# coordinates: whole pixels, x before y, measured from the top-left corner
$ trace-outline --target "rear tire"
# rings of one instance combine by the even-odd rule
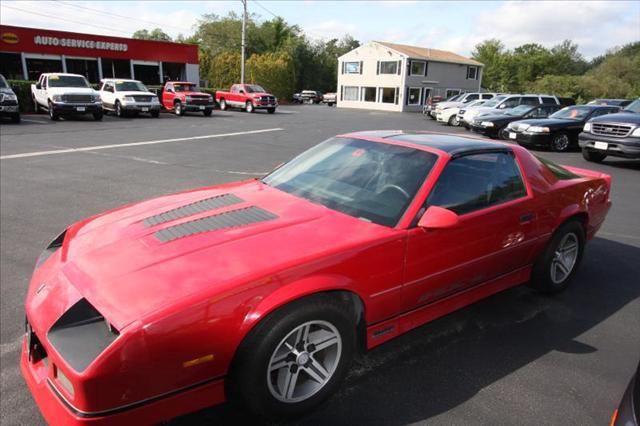
[[[570,140],[569,135],[563,132],[561,132],[552,136],[551,143],[551,149],[556,152],[564,152],[568,151],[571,145],[571,141]]]
[[[601,162],[607,157],[607,154],[590,150],[586,148],[582,148],[582,155],[585,160],[592,162],[600,163]]]
[[[239,403],[255,414],[270,418],[285,418],[303,414],[320,404],[336,391],[348,370],[356,348],[356,327],[351,309],[342,302],[327,294],[320,294],[294,301],[267,316],[249,333],[240,346],[230,369],[227,392],[233,402]]]
[[[227,109],[227,105],[225,100],[223,97],[219,102],[221,111],[225,111]]]
[[[544,293],[554,294],[562,291],[567,288],[575,273],[578,267],[583,255],[585,243],[585,233],[582,224],[577,220],[569,220],[559,227],[554,234],[544,251],[536,261],[532,272],[531,285],[538,290]]]

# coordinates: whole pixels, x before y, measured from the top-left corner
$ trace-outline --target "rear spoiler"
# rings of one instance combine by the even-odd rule
[[[611,189],[612,178],[608,174],[595,171],[572,166],[564,165],[560,165],[565,169],[573,173],[583,177],[599,178],[604,179],[609,189]]]

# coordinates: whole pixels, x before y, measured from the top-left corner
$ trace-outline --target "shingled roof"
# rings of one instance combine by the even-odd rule
[[[457,54],[452,52],[443,50],[406,45],[393,43],[376,41],[377,43],[394,50],[411,58],[462,64],[469,65],[483,66],[484,64],[469,58]]]

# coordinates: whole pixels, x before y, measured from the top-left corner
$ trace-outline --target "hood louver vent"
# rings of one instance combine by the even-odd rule
[[[195,214],[228,206],[245,201],[232,194],[224,194],[221,195],[205,199],[170,210],[166,212],[155,215],[145,219],[143,223],[147,227],[153,226],[177,219]]]
[[[237,227],[275,219],[276,215],[258,207],[249,207],[219,214],[172,226],[155,232],[155,237],[162,242],[166,242],[191,235],[228,228]]]

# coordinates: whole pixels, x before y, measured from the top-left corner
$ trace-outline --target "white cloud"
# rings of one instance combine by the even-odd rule
[[[357,38],[361,38],[363,34],[355,24],[346,24],[336,20],[329,20],[316,23],[312,25],[306,25],[301,29],[310,37],[316,39],[323,39],[342,38],[345,34],[349,34]]]

